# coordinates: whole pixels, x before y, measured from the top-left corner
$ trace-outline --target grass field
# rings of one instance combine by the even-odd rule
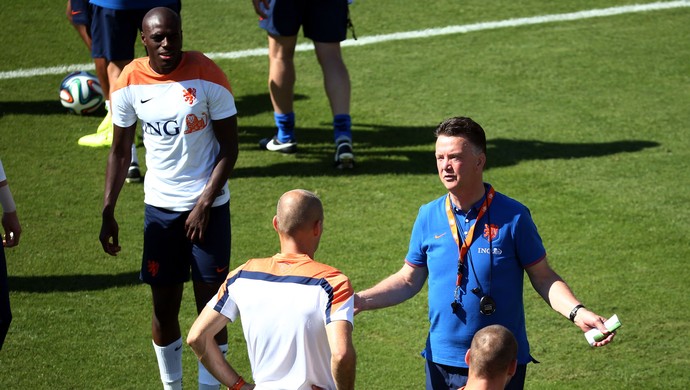
[[[267,60],[263,55],[217,60],[231,80],[239,108],[240,156],[230,184],[232,193],[232,264],[275,253],[279,247],[270,223],[277,198],[286,190],[299,187],[319,192],[326,209],[326,232],[316,259],[335,265],[349,275],[357,291],[368,287],[400,268],[418,206],[444,194],[435,172],[432,129],[446,116],[469,115],[484,126],[489,142],[487,179],[497,189],[530,207],[552,263],[586,305],[605,316],[617,313],[623,324],[613,345],[592,350],[578,329],[550,309],[529,286],[524,295],[532,353],[541,364],[528,366],[527,389],[683,389],[690,386],[690,298],[688,258],[690,254],[690,66],[690,2],[679,1],[671,8],[506,27],[494,26],[461,33],[389,40],[343,49],[353,83],[352,103],[357,169],[346,173],[332,170],[330,115],[313,52],[299,52],[296,108],[301,152],[294,157],[259,152],[256,141],[273,133],[271,108],[266,86]],[[14,320],[0,356],[0,389],[156,389],[160,382],[150,339],[150,296],[137,279],[142,243],[143,187],[127,184],[116,209],[123,249],[116,259],[104,254],[97,239],[107,150],[78,147],[77,138],[94,131],[102,118],[68,115],[58,102],[57,89],[67,71],[20,78],[28,70],[90,63],[89,55],[64,17],[64,1],[31,0],[3,4],[0,20],[0,151],[24,230],[20,246],[6,250]],[[383,35],[631,5],[633,0],[539,1],[411,1],[379,2],[356,0],[351,11],[359,40]],[[357,316],[354,335],[358,356],[357,389],[424,388],[424,370],[421,355],[428,327],[425,292],[398,306]],[[249,1],[184,0],[182,13],[186,49],[219,54],[266,47]],[[230,326],[230,359],[245,377],[251,377],[240,326]],[[184,351],[185,388],[196,388],[196,361],[190,348]],[[188,330],[195,317],[189,288],[180,317],[183,329]]]

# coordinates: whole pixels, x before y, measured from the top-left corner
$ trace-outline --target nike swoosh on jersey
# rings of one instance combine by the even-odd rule
[[[434,235],[434,238],[437,239],[438,239],[446,235],[445,231],[444,233],[443,233],[439,235]]]
[[[153,99],[154,98],[150,98],[146,99],[142,99],[140,100],[141,104],[147,103],[149,101]]]
[[[221,267],[217,267],[216,270],[217,273],[221,273],[228,269],[228,266],[227,266],[220,268]]]

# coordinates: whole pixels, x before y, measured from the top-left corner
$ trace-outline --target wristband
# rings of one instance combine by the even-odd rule
[[[242,376],[239,376],[238,380],[232,386],[227,389],[229,390],[240,390],[246,383]]]
[[[571,322],[574,322],[574,320],[579,309],[584,308],[585,308],[585,306],[581,304],[577,304],[572,310],[569,315],[569,318]]]

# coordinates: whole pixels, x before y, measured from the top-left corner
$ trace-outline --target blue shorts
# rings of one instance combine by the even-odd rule
[[[128,60],[134,59],[135,55],[135,44],[141,30],[142,22],[144,16],[152,8],[121,10],[100,7],[92,4],[91,17],[92,58],[105,58],[109,61]],[[179,14],[181,7],[181,1],[177,0],[171,0],[169,4],[162,5],[173,10]]]
[[[426,390],[453,389],[457,389],[466,385],[468,377],[468,368],[456,367],[439,364],[433,362],[425,358],[426,364],[425,368],[426,372]],[[504,389],[511,390],[519,390],[523,389],[526,375],[526,364],[518,364],[516,372],[508,384]]]
[[[71,8],[70,11],[73,25],[79,25],[90,26],[91,22],[91,16],[90,5],[88,0],[70,0],[70,4]]]
[[[182,283],[188,281],[190,277],[190,269],[193,280],[208,283],[218,283],[224,281],[229,271],[231,244],[231,229],[229,203],[212,208],[210,212],[210,218],[205,235],[205,243],[192,243],[187,239],[184,224],[190,212],[177,212],[146,205],[144,219],[144,245],[140,278],[143,282],[154,285],[164,285]]]
[[[348,19],[348,0],[274,0],[268,21],[274,32],[281,36],[296,36],[302,26],[304,36],[314,41],[327,43],[340,42],[346,39]]]

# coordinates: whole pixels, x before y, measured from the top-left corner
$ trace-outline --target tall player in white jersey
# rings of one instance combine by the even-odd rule
[[[152,337],[164,389],[182,389],[182,337],[178,316],[182,299],[183,283],[192,277],[197,310],[201,310],[209,299],[213,297],[228,273],[231,241],[228,179],[238,157],[237,112],[228,79],[216,64],[199,52],[183,52],[181,21],[178,14],[167,8],[159,7],[147,12],[142,24],[142,40],[149,57],[137,59],[126,66],[112,89],[111,99],[114,134],[107,166],[100,241],[105,252],[114,256],[120,251],[117,223],[114,216],[115,206],[127,174],[137,120],[141,120],[146,151],[144,242],[140,279],[151,286],[153,306]],[[199,363],[199,389],[219,389],[219,382]],[[224,327],[215,334],[215,342],[227,352],[227,333]]]

